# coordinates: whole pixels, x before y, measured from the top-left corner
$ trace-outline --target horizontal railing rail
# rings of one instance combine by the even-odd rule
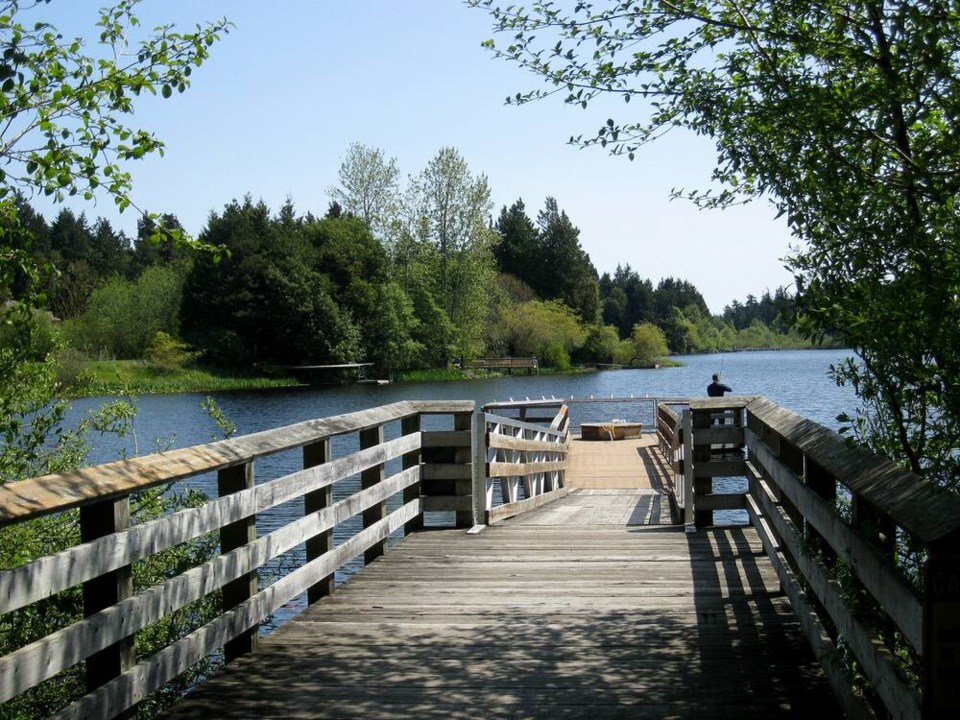
[[[500,401],[484,404],[484,410],[505,416],[533,422],[548,422],[553,413],[564,405],[569,409],[569,429],[572,434],[580,434],[584,423],[596,423],[607,424],[619,421],[641,425],[645,432],[657,432],[657,406],[663,403],[673,404],[686,402],[686,399],[629,396],[625,397],[589,397],[548,398]]]
[[[476,506],[476,524],[491,524],[533,509],[564,495],[567,491],[564,481],[569,447],[568,414],[566,406],[561,405],[554,417],[549,419],[549,425],[541,425],[487,413],[480,413],[477,427],[479,432],[473,495]],[[498,484],[501,493],[500,504],[496,504],[495,491]]]
[[[827,650],[838,637],[869,681],[869,691],[893,718],[954,717],[960,703],[960,497],[866,451],[849,445],[840,435],[761,398],[746,406],[747,473],[751,484],[747,510],[761,533],[801,619],[807,618],[810,642]],[[836,687],[848,687],[845,676],[834,679]]]
[[[121,716],[196,663],[219,652],[228,661],[255,648],[261,622],[305,592],[307,604],[333,592],[335,572],[360,555],[366,563],[383,554],[390,534],[423,528],[425,511],[452,511],[459,526],[470,526],[473,520],[471,453],[473,402],[404,402],[319,420],[223,441],[0,486],[0,529],[57,513],[76,513],[81,543],[0,572],[0,609],[4,622],[16,623],[19,612],[73,588],[82,587],[82,615],[0,658],[0,702],[7,702],[83,662],[88,692],[60,710],[57,718]],[[129,527],[130,496],[136,492],[216,471],[219,499]],[[134,637],[162,619],[218,591],[222,599],[220,613],[139,662],[134,655]],[[131,578],[135,564],[213,532],[219,532],[219,554],[134,593]],[[262,457],[302,449],[302,469],[255,484],[254,463]],[[257,537],[256,516],[282,504],[300,500],[304,510],[261,538]],[[258,576],[262,569],[299,547],[301,561],[285,575],[271,568],[270,578]],[[334,459],[332,439],[353,437],[355,450]],[[422,421],[429,414],[452,418],[451,429],[426,428]],[[385,428],[397,437],[385,439]],[[342,497],[334,502],[334,487]]]
[[[878,715],[899,718],[954,717],[960,702],[960,548],[960,497],[849,443],[837,433],[762,398],[691,399],[684,409],[658,405],[658,437],[660,448],[674,473],[675,491],[689,529],[714,524],[716,511],[743,509],[758,532],[808,638],[848,716]],[[744,491],[714,492],[715,478],[745,477]],[[851,657],[865,682],[854,688]]]

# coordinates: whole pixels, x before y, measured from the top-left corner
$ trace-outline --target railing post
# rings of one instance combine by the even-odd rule
[[[804,477],[804,455],[799,449],[777,434],[776,452],[779,459],[798,477]],[[809,537],[805,529],[807,525],[805,518],[790,499],[778,492],[778,500],[781,506],[787,513],[798,528],[804,529],[805,534]]]
[[[401,435],[408,435],[422,432],[422,414],[417,414],[401,419]],[[404,470],[421,465],[422,453],[419,449],[402,456],[401,463]],[[404,525],[404,534],[408,535],[424,528],[424,515],[422,509],[418,515]],[[417,483],[404,489],[403,494],[403,500],[404,504],[414,501],[421,497],[421,485],[419,481]]]
[[[359,432],[360,449],[362,450],[374,447],[383,443],[383,426],[379,425]],[[361,489],[368,489],[383,481],[385,477],[383,464],[379,464],[361,472]],[[363,528],[370,527],[387,516],[386,502],[381,502],[363,511]],[[375,544],[364,552],[364,563],[368,564],[385,554],[385,540]]]
[[[685,525],[690,526],[694,524],[694,505],[695,501],[694,486],[693,438],[692,411],[688,409],[683,411],[682,417],[683,439],[684,469],[684,481],[683,494],[684,506],[683,521]]]
[[[924,570],[925,585],[923,616],[924,629],[923,680],[923,717],[938,720],[956,717],[957,709],[960,705],[960,648],[960,534],[955,533],[943,540],[928,546],[928,560]]]
[[[693,473],[692,490],[695,497],[712,493],[713,482],[710,476],[697,476],[697,468],[701,463],[705,464],[711,462],[712,454],[711,445],[707,443],[696,443],[695,430],[700,429],[709,429],[712,421],[712,415],[710,411],[692,411],[692,429],[690,441],[692,445],[692,469]],[[696,510],[696,500],[694,500],[694,510],[693,517],[694,525],[699,528],[711,525],[713,521],[713,510]]]
[[[129,525],[130,509],[128,496],[120,499],[91,504],[80,508],[80,533],[82,542],[88,542],[127,529]],[[133,592],[131,567],[127,566],[83,583],[83,597],[84,615],[89,616],[114,605],[120,601],[132,596]],[[134,636],[132,635],[92,655],[86,660],[86,684],[88,692],[96,689],[135,664]]]
[[[454,430],[471,432],[473,423],[473,412],[454,414]],[[470,497],[473,487],[472,472],[470,477],[455,480],[455,496],[460,497]],[[472,461],[472,447],[457,447],[454,452],[453,463],[463,465],[470,465]],[[472,506],[470,510],[456,510],[456,528],[470,528],[473,524],[473,511]]]
[[[310,468],[329,462],[332,458],[330,439],[325,439],[303,447],[303,468]],[[332,528],[315,536],[305,542],[306,561],[310,562],[335,548]],[[304,513],[311,514],[331,506],[333,501],[332,484],[304,495]],[[335,574],[329,574],[307,590],[307,603],[312,604],[333,593],[335,584]]]
[[[475,414],[472,435],[473,464],[472,473],[472,488],[473,526],[487,525],[487,518],[486,513],[490,506],[490,499],[488,495],[488,485],[489,481],[486,475],[486,457],[487,453],[486,438],[486,424],[483,411],[479,411]]]
[[[221,553],[225,554],[256,540],[256,516],[252,515],[220,528]],[[219,470],[218,475],[218,492],[221,497],[254,487],[254,464],[250,462]],[[254,571],[224,585],[222,592],[222,608],[225,613],[258,593],[258,573]],[[255,651],[258,645],[259,627],[255,626],[226,642],[224,646],[224,659],[228,663],[241,655]]]

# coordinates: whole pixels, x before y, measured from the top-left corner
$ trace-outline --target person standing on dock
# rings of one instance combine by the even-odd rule
[[[728,386],[719,382],[720,374],[715,372],[712,376],[713,381],[707,388],[707,394],[711,397],[723,397],[725,393],[732,392],[732,389]]]

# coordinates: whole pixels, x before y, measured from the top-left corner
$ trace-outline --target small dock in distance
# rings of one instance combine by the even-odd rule
[[[712,718],[843,717],[752,528],[711,529],[688,535],[682,525],[672,525],[661,471],[668,466],[650,434],[640,439],[609,442],[571,441],[567,496],[472,535],[457,529],[412,534],[327,597],[263,641],[258,652],[235,661],[220,677],[205,683],[169,713],[172,718],[207,720],[213,707],[221,718]]]

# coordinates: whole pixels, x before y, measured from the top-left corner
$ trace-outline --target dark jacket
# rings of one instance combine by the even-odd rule
[[[707,394],[711,397],[722,397],[725,392],[732,392],[732,389],[727,385],[714,381],[707,388]]]

